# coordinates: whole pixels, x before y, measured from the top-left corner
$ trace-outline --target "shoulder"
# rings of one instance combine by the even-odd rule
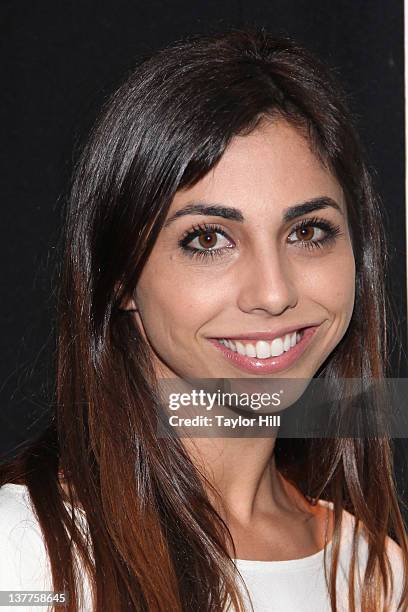
[[[8,483],[0,487],[0,590],[50,590],[50,568],[41,529],[33,509],[27,487],[24,485]]]
[[[402,549],[395,540],[387,536],[385,542],[385,551],[389,562],[391,574],[394,586],[393,593],[393,602],[397,602],[402,593],[404,581],[404,557]],[[342,537],[344,548],[350,558],[354,527],[357,519],[349,511],[343,510]],[[357,542],[357,547],[359,563],[359,572],[362,579],[368,558],[368,540],[366,526],[360,523],[359,530],[359,534]]]

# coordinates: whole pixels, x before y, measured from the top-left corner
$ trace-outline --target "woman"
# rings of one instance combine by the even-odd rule
[[[385,437],[278,441],[273,437],[159,437],[157,427],[158,383],[161,378],[264,378],[328,379],[345,391],[345,379],[383,380],[386,360],[386,298],[383,285],[385,248],[379,209],[339,87],[317,60],[290,40],[275,40],[262,30],[246,30],[176,43],[142,63],[109,101],[93,131],[76,170],[67,220],[59,306],[56,418],[42,439],[1,471],[0,510],[3,545],[13,564],[24,541],[15,521],[29,515],[30,501],[40,528],[31,545],[37,553],[45,541],[53,590],[69,592],[70,610],[77,609],[75,584],[85,586],[83,609],[91,609],[90,590],[94,589],[95,610],[199,610],[250,609],[249,597],[255,610],[387,610],[407,609],[407,538],[393,481],[390,442]],[[10,590],[10,572],[0,588]],[[30,564],[26,546],[20,563]],[[25,582],[21,588],[39,588]]]

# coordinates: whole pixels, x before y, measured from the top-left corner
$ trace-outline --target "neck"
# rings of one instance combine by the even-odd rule
[[[288,511],[295,507],[306,507],[306,501],[293,485],[284,480],[276,468],[274,454],[275,438],[184,438],[183,443],[193,462],[214,488],[215,492],[209,487],[208,492],[211,501],[224,519],[237,521],[243,525],[248,524],[263,513],[273,514]]]

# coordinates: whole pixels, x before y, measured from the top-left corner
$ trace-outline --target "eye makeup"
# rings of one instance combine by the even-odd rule
[[[179,247],[185,255],[191,258],[204,259],[209,258],[209,260],[223,256],[235,246],[235,244],[222,227],[216,224],[208,223],[204,223],[195,225],[185,233],[178,242]],[[320,249],[333,245],[341,234],[341,227],[323,218],[313,217],[314,218],[304,219],[295,225],[289,234],[288,238],[294,234],[303,233],[303,238],[296,240],[288,240],[288,244],[295,244],[300,243],[299,248],[305,248],[309,250]],[[204,239],[209,248],[207,248],[198,240],[219,234],[230,243],[226,246],[221,247],[211,244],[213,240]],[[314,238],[316,228],[325,234],[320,238]],[[305,234],[312,229],[312,239],[305,239]],[[190,245],[195,241],[199,243],[195,246]]]

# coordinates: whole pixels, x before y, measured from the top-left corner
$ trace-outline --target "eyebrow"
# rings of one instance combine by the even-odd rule
[[[241,210],[234,207],[227,207],[216,204],[210,204],[199,202],[192,202],[178,210],[170,217],[165,222],[164,227],[167,227],[178,218],[188,215],[195,215],[216,216],[242,223],[245,219]],[[328,196],[317,197],[284,209],[283,214],[283,222],[288,222],[305,214],[315,211],[332,207],[343,215],[345,215],[337,202]]]

